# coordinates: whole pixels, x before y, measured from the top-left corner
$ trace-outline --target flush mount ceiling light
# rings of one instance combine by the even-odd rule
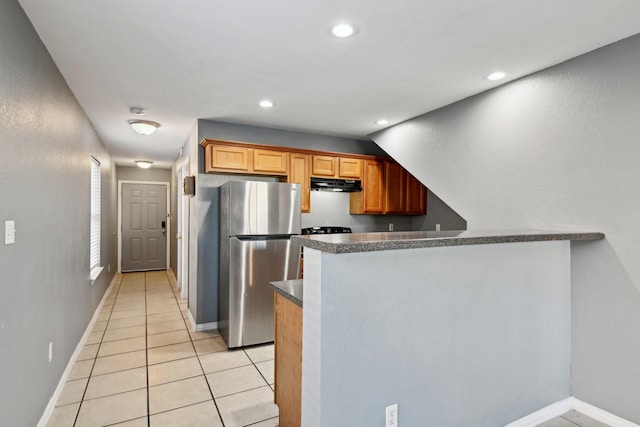
[[[160,126],[160,124],[156,122],[143,120],[130,120],[128,122],[136,133],[143,135],[150,135],[154,133]]]
[[[385,119],[380,119],[374,122],[376,123],[374,124],[382,126],[389,124],[389,121]]]
[[[135,164],[136,163],[138,167],[145,169],[146,169],[150,168],[153,163],[152,161],[140,160],[135,160]]]
[[[497,81],[503,79],[507,76],[507,73],[502,71],[495,71],[485,76],[484,78],[489,81]]]
[[[262,100],[259,102],[259,106],[266,109],[271,108],[275,105],[274,104],[272,101],[268,100],[264,99],[266,100]]]
[[[346,38],[354,36],[356,33],[356,27],[350,24],[346,23],[340,23],[331,27],[330,32],[334,37],[341,38]]]

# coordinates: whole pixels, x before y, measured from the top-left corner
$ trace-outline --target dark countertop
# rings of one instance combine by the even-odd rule
[[[303,306],[303,279],[297,279],[295,280],[288,280],[284,281],[270,282],[270,286],[274,291],[283,296],[297,305],[301,307]]]
[[[525,242],[565,240],[597,240],[604,239],[604,233],[596,232],[563,231],[543,230],[463,230],[461,231],[438,231],[387,232],[371,233],[336,234],[300,236],[292,236],[292,241],[305,247],[335,254],[382,251],[391,250],[451,246]]]

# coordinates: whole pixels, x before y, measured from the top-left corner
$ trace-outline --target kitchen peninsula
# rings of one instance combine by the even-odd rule
[[[570,240],[603,240],[603,233],[528,231],[462,231],[343,234],[294,237],[305,249],[304,304],[302,327],[302,423],[305,427],[345,425],[384,425],[386,406],[398,403],[398,419],[405,425],[461,426],[492,427],[503,426],[571,395],[570,368],[571,340],[571,283]]]

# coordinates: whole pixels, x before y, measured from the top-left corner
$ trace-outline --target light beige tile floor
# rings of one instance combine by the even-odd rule
[[[273,344],[229,351],[217,331],[193,332],[186,319],[187,301],[179,298],[179,294],[165,271],[122,274],[119,278],[119,282],[107,298],[71,372],[47,426],[62,427],[120,426],[125,427],[160,426],[278,426],[278,408],[273,402]]]
[[[119,276],[120,281],[105,301],[91,332],[72,369],[64,389],[48,422],[47,427],[80,427],[109,426],[132,427],[170,427],[191,426],[234,427],[239,426],[278,427],[278,408],[273,402],[273,379],[274,351],[273,344],[229,351],[217,331],[192,332],[186,320],[187,301],[181,299],[166,271],[141,273],[130,273]],[[608,427],[603,424],[575,411],[570,411],[538,427]]]

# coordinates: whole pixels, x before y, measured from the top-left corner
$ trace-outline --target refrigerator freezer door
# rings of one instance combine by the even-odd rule
[[[237,181],[232,181],[222,186],[221,190],[223,204],[228,201],[228,236],[280,234],[299,234],[301,227],[300,200],[300,184],[294,184],[271,182]],[[221,218],[221,225],[225,223],[225,218]],[[224,191],[228,191],[226,198]]]
[[[229,299],[228,313],[229,317],[228,328],[228,338],[223,330],[223,337],[231,348],[274,341],[274,329],[273,292],[269,287],[269,282],[293,279],[297,278],[300,258],[299,246],[291,243],[288,238],[243,239],[235,238],[230,238]]]

